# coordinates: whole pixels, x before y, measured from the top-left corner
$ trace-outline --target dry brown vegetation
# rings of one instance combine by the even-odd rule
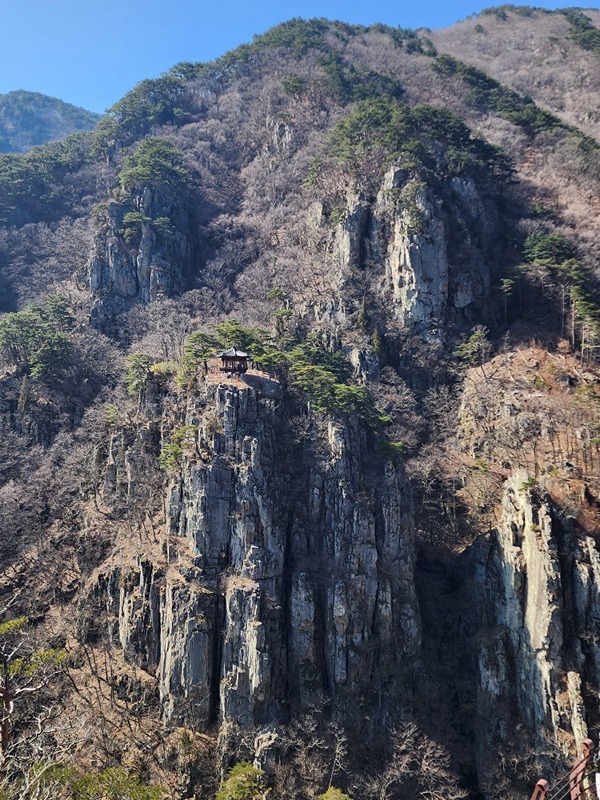
[[[564,15],[535,9],[528,15],[506,9],[505,18],[491,13],[469,18],[449,28],[432,32],[431,37],[440,52],[448,53],[483,70],[501,83],[531,97],[544,108],[585,132],[600,139],[600,119],[595,98],[600,88],[597,54],[583,48],[570,38],[570,25]],[[597,28],[600,24],[600,11],[590,8],[584,12]],[[532,68],[532,63],[544,68]]]
[[[458,450],[448,452],[449,463],[460,484],[458,495],[483,527],[495,524],[496,507],[504,480],[516,469],[521,469],[548,491],[559,507],[575,519],[583,532],[597,536],[600,532],[600,518],[594,498],[600,495],[600,386],[598,370],[583,368],[569,352],[550,353],[545,349],[533,346],[496,356],[482,368],[472,369],[467,376],[460,411]]]
[[[208,372],[182,373],[188,336],[236,318],[280,354],[313,340],[345,365],[344,388],[368,388],[369,413],[340,415],[360,428],[374,476],[386,459],[408,473],[414,495],[423,617],[428,630],[416,704],[419,723],[406,721],[363,742],[361,711],[348,731],[308,716],[278,729],[281,750],[271,770],[275,797],[313,798],[336,776],[354,797],[464,797],[463,782],[475,790],[473,667],[457,650],[460,610],[436,606],[437,595],[457,598],[465,548],[494,528],[503,483],[516,468],[525,469],[583,534],[600,534],[600,374],[592,323],[598,323],[593,291],[584,317],[567,314],[568,280],[553,264],[537,263],[519,271],[525,238],[537,232],[562,235],[594,288],[600,251],[599,152],[580,133],[598,137],[598,56],[572,42],[564,15],[507,13],[506,19],[490,14],[406,41],[391,29],[328,26],[317,48],[269,47],[230,67],[192,70],[162,114],[148,122],[136,105],[148,87],[126,99],[134,108],[104,140],[86,139],[83,156],[41,186],[59,199],[50,203],[36,183],[35,202],[12,205],[13,178],[0,176],[0,203],[8,221],[0,229],[0,318],[61,292],[73,317],[68,361],[40,380],[6,348],[0,364],[0,597],[17,598],[9,611],[31,615],[37,640],[65,645],[71,659],[60,680],[60,723],[46,756],[94,770],[120,764],[141,778],[162,783],[174,797],[212,798],[218,778],[216,743],[236,759],[251,756],[256,744],[234,725],[205,733],[161,726],[156,676],[123,654],[117,642],[115,614],[97,588],[116,575],[135,574],[142,556],[179,581],[193,565],[187,542],[166,534],[166,495],[171,473],[159,464],[163,448],[183,426],[188,398],[207,384],[271,381],[292,439],[290,461],[309,436],[315,414],[284,368],[249,372],[246,379],[224,379],[210,358]],[[114,276],[99,287],[89,285],[91,256],[98,256],[102,236],[129,266],[143,259],[125,222],[108,227],[107,207],[118,207],[122,218],[140,213],[144,191],[128,193],[119,177],[144,136],[172,144],[187,172],[185,222],[175,231],[187,245],[179,289],[149,304],[128,299],[99,330],[90,327],[91,298],[111,301]],[[470,269],[484,287],[479,301],[445,309],[437,329],[424,335],[399,323],[394,299],[386,291],[386,252],[378,252],[378,235],[391,236],[381,179],[392,163],[423,180],[446,239],[451,282]],[[429,122],[441,108],[449,111],[440,141],[429,142],[427,128],[412,133],[416,165],[382,136],[375,147],[334,155],[331,136],[367,100],[382,100],[377,110],[401,107],[387,95],[393,89],[410,110],[426,103]],[[439,50],[478,67],[559,117],[536,132],[474,100],[462,77],[441,71],[428,37]],[[461,121],[467,126],[459,135],[473,147],[475,135],[503,149],[513,170],[507,182],[482,159],[449,173],[443,136]],[[460,363],[456,348],[483,322],[489,329],[480,363]],[[124,386],[128,355],[149,360],[141,385]],[[178,465],[211,457],[203,442],[188,446],[184,434]],[[522,755],[506,752],[506,781],[528,774]],[[35,728],[35,713],[20,721],[23,736]],[[458,179],[468,185],[467,201],[452,188]],[[248,580],[226,574],[221,585]],[[382,132],[363,131],[362,145]]]

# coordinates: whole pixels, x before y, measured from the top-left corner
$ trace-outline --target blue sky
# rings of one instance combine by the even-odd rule
[[[208,61],[290,17],[323,17],[364,24],[380,22],[403,27],[444,27],[488,6],[500,4],[501,0],[452,0],[422,0],[418,2],[402,0],[253,0],[77,0],[0,0],[0,93],[21,89],[42,92],[101,113],[119,99],[141,79],[157,76],[179,61]],[[553,9],[570,5],[569,1],[533,0],[532,4]],[[597,1],[585,6],[598,8]]]

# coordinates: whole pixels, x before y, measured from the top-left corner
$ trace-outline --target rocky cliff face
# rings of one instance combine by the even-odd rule
[[[436,600],[417,580],[412,500],[409,484],[400,469],[369,454],[360,428],[290,414],[289,400],[276,382],[248,377],[250,384],[203,384],[188,401],[182,422],[192,438],[166,496],[167,532],[162,555],[139,557],[127,567],[105,575],[94,591],[103,595],[111,616],[111,639],[127,661],[156,678],[164,722],[207,730],[217,720],[253,732],[327,704],[338,722],[351,726],[361,709],[370,707],[374,726],[394,721],[397,709],[416,702],[414,672],[420,668],[424,687],[432,674],[432,664],[422,663],[420,601],[430,609]],[[499,740],[510,750],[517,728],[541,753],[553,742],[568,755],[587,737],[596,715],[588,699],[600,680],[600,645],[594,632],[600,612],[600,561],[593,537],[583,536],[523,470],[508,479],[490,536],[478,538],[460,558],[460,598],[438,613],[458,635],[452,646],[471,657],[477,764],[482,785],[498,766],[493,756]],[[132,495],[151,435],[110,448],[106,491]]]
[[[109,330],[114,318],[139,303],[146,304],[180,293],[183,287],[185,271],[189,268],[193,245],[189,212],[181,208],[178,198],[169,191],[161,191],[147,187],[135,201],[136,221],[127,224],[127,206],[112,200],[97,212],[98,227],[88,265],[89,285],[91,296],[91,318],[94,325]]]
[[[499,235],[497,213],[493,202],[484,201],[474,180],[466,176],[453,178],[445,187],[445,200],[423,181],[413,178],[404,169],[394,168],[386,173],[376,196],[370,199],[353,190],[347,193],[344,219],[336,227],[332,248],[332,268],[337,276],[336,289],[344,297],[351,289],[351,278],[368,267],[378,273],[378,281],[373,287],[374,296],[403,330],[425,336],[441,337],[449,324],[466,320],[489,297],[494,269],[491,247]],[[346,313],[343,299],[340,306],[332,306],[329,311],[330,320],[339,325]],[[470,229],[478,231],[474,238],[466,232]]]
[[[446,240],[447,232],[438,207],[429,199],[426,185],[413,180],[407,182],[405,173],[400,170],[391,170],[386,176],[382,187],[378,195],[374,226],[376,244],[375,251],[382,254],[385,267],[385,275],[382,288],[384,296],[390,297],[393,303],[393,314],[403,327],[421,332],[437,330],[445,316],[449,290],[449,266]]]
[[[360,428],[329,423],[322,427],[306,416],[304,436],[293,441],[289,415],[278,388],[266,381],[264,386],[208,385],[188,404],[184,424],[193,431],[194,445],[171,484],[167,501],[170,563],[165,569],[141,560],[126,574],[104,581],[108,605],[116,610],[118,639],[126,658],[157,677],[165,720],[206,728],[216,718],[251,729],[330,702],[335,718],[347,722],[361,707],[379,707],[379,723],[390,717],[395,702],[410,702],[410,691],[397,676],[418,660],[420,633],[419,613],[414,588],[414,529],[410,491],[400,469],[368,456]]]
[[[486,632],[479,649],[479,718],[488,724],[480,724],[482,747],[489,747],[495,735],[507,740],[511,735],[511,719],[521,721],[541,749],[545,735],[568,749],[574,742],[578,750],[589,731],[584,699],[587,685],[598,685],[598,638],[591,623],[600,611],[600,578],[598,556],[594,540],[589,536],[576,535],[572,521],[561,515],[545,493],[528,485],[526,472],[515,475],[505,486],[498,526],[488,543],[477,547],[475,590]]]

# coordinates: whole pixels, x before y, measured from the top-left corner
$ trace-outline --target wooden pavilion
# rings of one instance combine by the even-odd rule
[[[250,354],[232,347],[227,350],[217,353],[217,357],[221,359],[221,372],[232,374],[243,374],[249,369],[251,357]]]

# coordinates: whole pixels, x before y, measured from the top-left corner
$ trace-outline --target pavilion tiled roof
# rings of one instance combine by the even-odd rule
[[[251,358],[250,354],[232,347],[227,350],[217,353],[217,356],[221,358]]]

